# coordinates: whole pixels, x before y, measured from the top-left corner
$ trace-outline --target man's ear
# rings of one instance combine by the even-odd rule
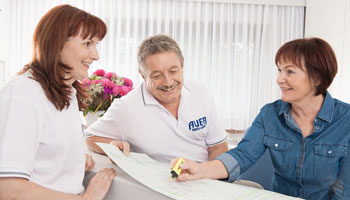
[[[141,75],[144,80],[145,81],[146,81],[145,77],[141,69],[139,67],[138,71],[140,75]]]

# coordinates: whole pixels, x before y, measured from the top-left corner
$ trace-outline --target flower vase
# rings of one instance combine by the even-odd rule
[[[89,126],[100,118],[100,116],[104,114],[105,111],[99,111],[95,112],[88,112],[85,117],[85,125],[88,127]]]

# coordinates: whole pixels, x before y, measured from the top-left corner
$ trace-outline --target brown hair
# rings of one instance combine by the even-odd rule
[[[144,63],[147,57],[154,54],[169,51],[171,51],[175,53],[179,59],[181,64],[181,67],[183,67],[184,59],[181,50],[175,40],[174,40],[170,37],[162,34],[158,34],[148,38],[143,41],[138,50],[138,62],[140,71],[143,72],[144,68]]]
[[[281,62],[286,62],[290,61],[295,65],[303,70],[303,64],[305,64],[306,71],[311,80],[312,80],[317,84],[316,89],[315,96],[321,94],[325,94],[328,88],[332,82],[338,70],[336,57],[334,52],[331,46],[325,41],[319,38],[305,38],[301,39],[297,39],[286,43],[277,51],[275,58],[275,62],[277,66]]]
[[[99,18],[73,6],[67,5],[61,5],[53,8],[46,13],[41,19],[36,27],[33,37],[33,57],[31,62],[25,66],[18,74],[22,74],[29,70],[33,73],[33,79],[39,82],[44,90],[47,97],[55,106],[60,111],[67,107],[69,107],[70,103],[71,86],[65,84],[65,81],[70,80],[64,77],[74,68],[64,64],[60,60],[60,53],[69,37],[73,37],[77,35],[81,32],[83,39],[96,37],[100,40],[102,40],[107,32],[107,28],[104,22]],[[87,107],[83,100],[88,96],[87,91],[78,81],[74,81],[73,86],[77,92],[77,97],[80,110]]]

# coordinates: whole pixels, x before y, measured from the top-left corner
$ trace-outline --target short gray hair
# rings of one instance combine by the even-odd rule
[[[181,50],[175,40],[168,36],[162,34],[158,34],[148,38],[143,41],[139,47],[138,52],[138,60],[139,68],[143,74],[145,60],[148,56],[163,52],[167,52],[170,51],[175,53],[178,57],[180,61],[181,65],[182,68],[184,63],[184,58],[182,54]]]

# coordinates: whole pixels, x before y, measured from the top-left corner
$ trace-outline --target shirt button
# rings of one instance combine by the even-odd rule
[[[329,149],[328,154],[331,154],[333,152],[330,150]]]
[[[280,145],[276,144],[273,146],[277,147]]]
[[[317,122],[317,119],[314,119],[314,122]]]
[[[315,130],[316,128],[318,131],[319,127],[320,126],[315,126]]]

